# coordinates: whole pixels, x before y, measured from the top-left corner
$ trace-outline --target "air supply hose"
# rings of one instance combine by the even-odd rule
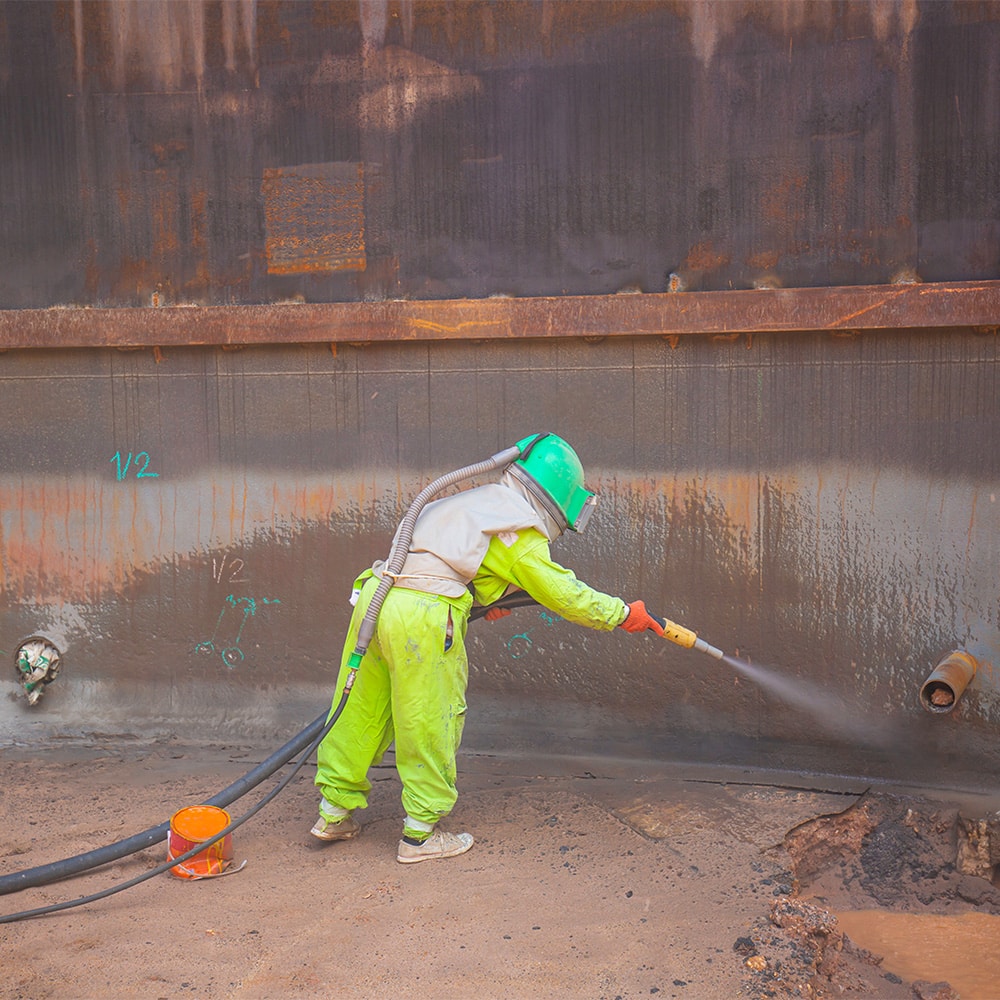
[[[266,795],[242,816],[232,822],[210,838],[199,842],[186,852],[158,865],[134,878],[91,895],[38,908],[0,916],[0,924],[16,922],[20,920],[49,914],[103,899],[148,880],[199,854],[223,838],[255,815],[287,786],[333,726],[346,704],[349,691],[345,689],[340,701],[318,734],[314,735],[304,752],[291,771]],[[137,839],[133,837],[110,847],[117,848]],[[142,848],[135,848],[115,855],[119,857]],[[306,732],[315,730],[317,723],[313,723],[300,737]],[[167,828],[170,824],[163,824],[158,830]],[[57,867],[64,862],[44,867]],[[75,861],[88,856],[81,854]],[[227,792],[241,783],[236,782]],[[50,881],[63,876],[45,879]],[[316,722],[323,722],[325,715]],[[95,850],[91,855],[101,853]],[[264,778],[258,778],[256,784]],[[207,804],[218,804],[211,801]]]
[[[484,461],[444,475],[431,483],[420,492],[411,504],[399,525],[388,559],[382,573],[382,577],[359,628],[357,643],[348,664],[352,671],[356,671],[375,631],[377,618],[385,598],[403,567],[410,545],[417,518],[428,501],[448,487],[470,478],[505,467],[521,456],[518,446],[513,446]],[[353,674],[347,681],[353,684]]]
[[[223,807],[237,800],[280,768],[305,747],[306,751],[290,773],[252,809],[209,840],[201,842],[188,853],[155,868],[132,880],[91,896],[68,902],[0,917],[2,924],[63,909],[100,899],[152,877],[209,847],[253,816],[285,787],[332,728],[347,702],[358,669],[373,636],[381,607],[406,559],[417,519],[424,506],[441,491],[462,481],[505,467],[520,456],[520,450],[513,446],[483,461],[441,476],[423,489],[411,503],[399,526],[379,584],[359,628],[358,640],[348,662],[350,670],[338,706],[330,714],[324,713],[266,760],[205,803]],[[60,861],[0,877],[0,895],[60,880],[121,858],[163,841],[169,831],[169,821],[113,844]],[[521,606],[524,595],[514,594],[512,602],[501,601],[492,606]]]
[[[16,873],[0,876],[0,895],[6,894],[60,880],[116,860],[164,841],[169,831],[169,821],[123,840],[73,857]],[[329,713],[325,712],[300,733],[269,757],[228,787],[206,800],[205,804],[223,808],[240,798],[283,766],[297,753],[313,741],[328,719]]]

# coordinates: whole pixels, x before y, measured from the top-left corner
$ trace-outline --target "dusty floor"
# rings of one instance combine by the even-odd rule
[[[540,762],[463,755],[458,806],[446,827],[474,832],[477,846],[460,858],[403,867],[394,860],[400,825],[398,780],[390,766],[380,767],[361,838],[324,847],[308,836],[316,802],[310,762],[279,797],[234,833],[235,856],[246,868],[221,878],[191,883],[164,874],[103,900],[52,915],[0,925],[1,998],[354,998],[621,998],[860,997],[953,1000],[944,968],[934,983],[906,981],[838,930],[836,908],[1000,912],[1000,896],[987,881],[954,872],[953,809],[947,804],[852,792],[822,792],[643,771],[639,765],[578,759]],[[53,749],[41,757],[7,749],[0,798],[0,876],[31,868],[109,844],[164,822],[179,807],[203,801],[239,777],[273,749],[107,743]],[[71,879],[0,896],[0,913],[8,914],[87,895],[136,876],[166,859],[164,844]],[[273,785],[273,778],[230,808],[236,818]]]

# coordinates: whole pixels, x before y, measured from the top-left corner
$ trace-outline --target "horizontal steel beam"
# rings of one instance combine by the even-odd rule
[[[139,347],[307,343],[311,342],[360,343],[626,336],[674,336],[826,331],[867,331],[932,328],[996,328],[1000,321],[1000,281],[693,292],[523,298],[503,298],[216,306],[167,306],[140,308],[57,307],[48,309],[0,310],[0,348]]]

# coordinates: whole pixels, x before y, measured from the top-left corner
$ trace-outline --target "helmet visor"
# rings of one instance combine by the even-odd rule
[[[587,491],[580,491],[588,494],[584,500],[574,520],[570,525],[571,529],[577,532],[582,532],[586,527],[597,506],[599,498],[594,494]]]

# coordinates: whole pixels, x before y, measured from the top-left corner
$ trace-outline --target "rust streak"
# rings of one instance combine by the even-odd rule
[[[505,325],[498,321],[481,320],[460,322],[456,324],[448,324],[436,323],[431,320],[411,319],[409,324],[412,328],[433,331],[443,333],[449,336],[460,335],[463,330],[481,330],[486,327],[501,328]],[[475,336],[482,336],[478,332]]]
[[[893,294],[886,296],[878,301],[870,303],[864,307],[837,320],[834,326],[857,325],[854,321],[860,316],[864,315],[872,311],[883,307],[888,303],[902,296],[907,294],[910,289],[899,289]]]

